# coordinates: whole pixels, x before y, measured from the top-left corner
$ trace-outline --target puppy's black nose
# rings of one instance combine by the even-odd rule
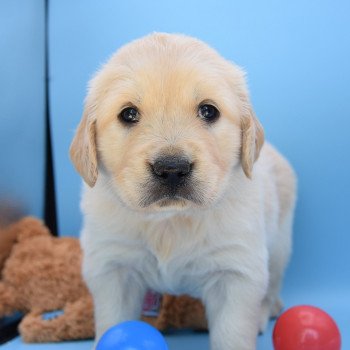
[[[174,186],[178,185],[185,181],[186,177],[190,174],[191,170],[191,163],[185,158],[181,157],[167,156],[169,157],[164,157],[156,159],[156,160],[152,166],[152,170],[155,176],[161,181],[167,185]]]

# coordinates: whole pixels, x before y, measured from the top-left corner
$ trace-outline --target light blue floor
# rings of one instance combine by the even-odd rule
[[[336,294],[332,293],[321,293],[323,294],[309,292],[306,294],[300,295],[292,294],[285,297],[285,302],[287,308],[295,305],[308,304],[320,307],[330,314],[336,321],[340,329],[342,337],[342,350],[350,349],[350,297],[348,291],[340,291]],[[170,350],[192,350],[196,349],[205,350],[209,350],[208,335],[201,333],[185,333],[181,332],[165,336]],[[2,350],[54,350],[86,350],[91,349],[92,341],[71,342],[52,344],[34,344],[30,345],[22,343],[19,337],[18,338],[2,346]],[[272,333],[274,322],[271,321],[265,334],[258,337],[258,343],[257,350],[272,350]]]

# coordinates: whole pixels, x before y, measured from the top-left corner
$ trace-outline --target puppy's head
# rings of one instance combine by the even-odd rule
[[[243,170],[247,177],[251,177],[253,165],[263,143],[263,131],[251,108],[243,72],[237,67],[226,61],[204,43],[190,37],[166,34],[154,34],[131,43],[120,49],[91,81],[83,116],[71,146],[70,152],[73,163],[88,185],[93,187],[99,175],[109,183],[111,189],[123,203],[132,208],[147,211],[175,209],[179,210],[193,206],[206,208],[224,194],[230,176]]]

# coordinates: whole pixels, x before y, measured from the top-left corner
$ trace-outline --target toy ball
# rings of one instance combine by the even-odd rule
[[[112,327],[104,333],[97,345],[96,350],[168,350],[168,348],[164,338],[158,330],[146,323],[141,321],[127,321]]]
[[[275,350],[341,350],[341,336],[338,328],[334,320],[324,311],[316,307],[310,306],[296,306],[287,310],[280,316],[276,322],[273,333],[273,342]]]

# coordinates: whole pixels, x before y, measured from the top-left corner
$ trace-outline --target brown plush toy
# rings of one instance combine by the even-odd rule
[[[22,311],[25,315],[19,326],[20,334],[25,342],[51,342],[69,340],[93,338],[94,334],[93,305],[92,299],[81,275],[81,251],[78,239],[65,237],[61,238],[53,237],[41,221],[35,218],[27,217],[12,225],[0,232],[0,318],[11,314],[16,311]],[[159,313],[156,317],[143,317],[144,320],[163,331],[173,328],[186,328],[203,330],[207,328],[204,309],[200,302],[187,296],[176,297],[168,295],[163,295]],[[54,311],[59,313],[47,314]]]

